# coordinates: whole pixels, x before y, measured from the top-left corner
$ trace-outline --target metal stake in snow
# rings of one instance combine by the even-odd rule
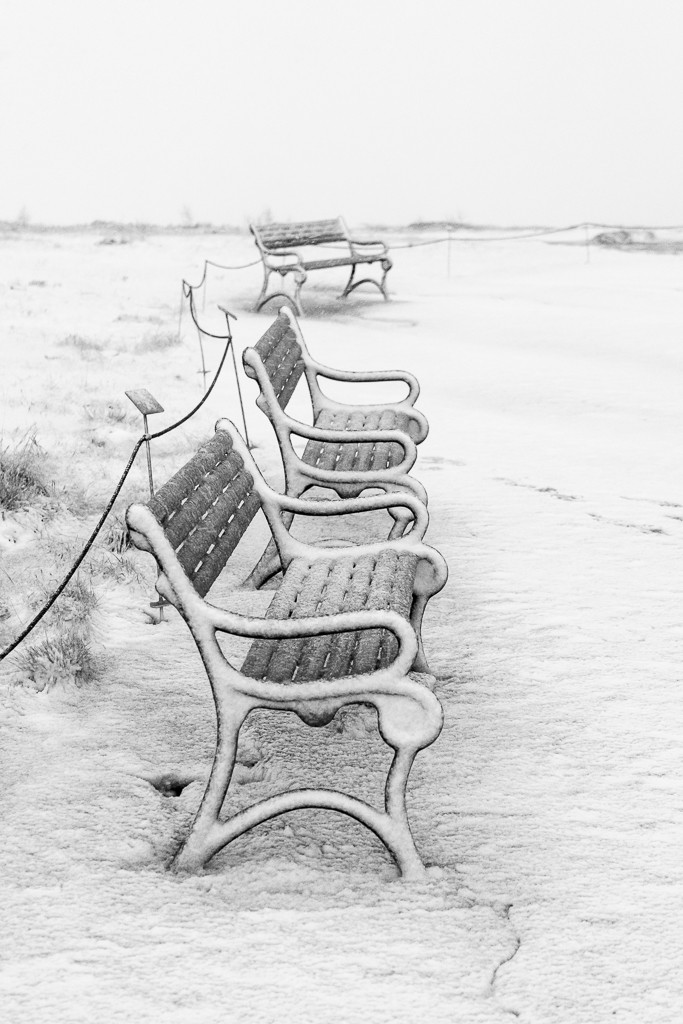
[[[150,441],[147,416],[165,411],[160,404],[147,389],[139,389],[124,392],[126,395],[141,413],[143,418],[144,436],[147,454],[148,473],[149,481],[150,497],[154,497],[154,489]],[[158,600],[150,603],[150,607],[159,609],[159,621],[163,621],[164,617],[163,607],[167,603],[161,595]]]

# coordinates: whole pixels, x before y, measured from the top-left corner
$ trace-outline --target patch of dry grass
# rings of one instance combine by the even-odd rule
[[[71,334],[56,343],[60,347],[69,347],[73,348],[83,357],[91,356],[92,354],[101,352],[105,346],[105,342],[101,341],[96,341],[77,334]]]
[[[101,545],[109,551],[117,555],[121,555],[130,548],[131,544],[128,528],[122,516],[116,513],[112,513],[105,524],[101,536]]]
[[[15,511],[33,506],[50,493],[45,467],[45,452],[37,442],[35,433],[30,433],[14,445],[0,446],[0,507],[8,511]]]
[[[40,691],[48,690],[59,684],[85,685],[93,681],[97,674],[97,661],[93,653],[88,640],[78,629],[71,628],[48,637],[22,650],[15,658],[15,665],[23,682],[31,683],[31,688]]]
[[[135,347],[135,352],[142,353],[161,352],[180,345],[181,339],[177,333],[169,332],[158,332],[145,336]]]

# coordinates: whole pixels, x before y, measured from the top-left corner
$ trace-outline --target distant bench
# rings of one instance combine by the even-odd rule
[[[343,219],[339,217],[329,220],[289,223],[251,224],[250,228],[261,256],[264,274],[263,286],[257,302],[257,310],[274,297],[279,296],[292,300],[296,310],[301,316],[300,291],[307,278],[307,271],[351,266],[351,274],[341,297],[346,296],[361,284],[370,283],[378,287],[387,300],[386,275],[393,265],[386,246],[381,240],[363,240],[352,238]],[[267,292],[271,273],[277,273],[284,279],[288,274],[294,277],[295,289],[293,297],[282,291]],[[354,280],[357,266],[379,263],[382,269],[381,281],[371,277]],[[324,258],[309,258],[305,249],[339,243],[339,255],[331,255]]]
[[[228,420],[220,420],[214,436],[145,504],[130,505],[126,517],[134,545],[153,554],[159,567],[157,591],[176,607],[192,632],[212,687],[218,723],[216,755],[204,796],[192,826],[173,862],[177,869],[198,869],[230,841],[254,826],[284,812],[306,806],[340,811],[363,823],[383,841],[405,877],[422,877],[425,871],[412,839],[405,804],[405,789],[415,754],[435,740],[442,727],[442,709],[432,691],[421,640],[421,622],[427,601],[445,585],[447,570],[442,556],[422,542],[428,519],[426,509],[414,494],[386,494],[333,501],[309,501],[277,494],[266,484],[239,433]],[[234,766],[240,727],[253,708],[292,711],[309,725],[324,725],[343,705],[374,704],[382,737],[395,753],[387,778],[385,808],[381,811],[352,796],[330,789],[300,789],[279,793],[223,819],[221,813]],[[203,600],[260,508],[266,516],[285,572],[264,619],[228,611]],[[336,515],[397,505],[404,505],[414,514],[413,528],[401,538],[345,548],[313,547],[291,536],[282,521],[282,512],[310,515]],[[240,669],[235,668],[217,642],[217,632],[255,640]]]

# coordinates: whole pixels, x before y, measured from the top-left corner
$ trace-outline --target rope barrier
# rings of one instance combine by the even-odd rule
[[[220,335],[209,332],[200,326],[197,318],[194,300],[194,291],[197,286],[190,285],[187,280],[182,281],[183,297],[188,298],[191,318],[197,329],[202,363],[202,372],[204,384],[208,372],[205,367],[204,350],[202,336],[209,337],[226,342],[226,353],[229,346],[232,352],[233,369],[237,392],[240,406],[245,437],[248,447],[252,447],[249,439],[245,413],[236,361],[232,336],[230,326],[230,319],[237,320],[237,317],[224,307],[217,307],[225,314],[227,326],[227,335]]]
[[[0,661],[13,652],[43,618],[66,588],[90,550],[113,506],[127,478],[142,444],[159,438],[176,429],[196,414],[209,397],[217,381],[231,346],[232,338],[229,332],[227,337],[224,351],[217,370],[209,387],[200,401],[190,412],[174,423],[152,434],[143,434],[135,444],[124,470],[105,509],[81,552],[60,584],[40,610],[15,639],[0,654]]]
[[[202,335],[226,342],[218,368],[211,383],[200,402],[188,413],[175,423],[153,434],[143,434],[136,443],[125,468],[104,511],[81,552],[67,574],[45,604],[18,636],[0,654],[0,662],[16,649],[48,612],[68,585],[90,550],[113,506],[131,469],[142,444],[159,438],[179,427],[193,416],[207,400],[217,381],[227,357],[228,350],[232,350],[233,364],[246,439],[249,444],[246,422],[229,321],[237,318],[225,308],[219,307],[226,316],[228,335],[218,335],[204,330],[197,321],[194,300],[194,291],[205,286],[208,266],[226,270],[241,270],[260,264],[261,260],[257,259],[240,265],[226,265],[210,260],[205,260],[201,280],[195,286],[183,279],[178,330],[180,334],[184,297],[189,299],[191,316],[198,331],[202,358],[202,371],[204,382],[208,372],[205,368]],[[683,225],[668,225],[664,226],[609,224],[597,222],[582,222],[564,227],[550,228],[515,235],[481,236],[459,237],[450,232],[445,237],[392,245],[391,250],[414,248],[446,243],[481,243],[518,240],[543,237],[587,228],[599,228],[605,230],[683,230]],[[320,246],[329,249],[339,248],[332,246]]]
[[[260,258],[244,264],[233,266],[224,265],[210,260],[205,260],[205,267],[204,274],[206,274],[206,266],[209,265],[217,268],[229,270],[234,270],[245,269],[254,266],[259,265],[261,262]]]
[[[482,236],[471,235],[463,237],[451,232],[445,236],[436,238],[404,243],[394,243],[388,246],[389,250],[413,248],[453,242],[458,243],[483,243],[520,240],[537,238],[589,228],[597,228],[605,230],[683,230],[683,226],[671,225],[661,227],[611,224],[596,222],[581,222],[562,227],[541,229],[517,234],[490,235]],[[334,251],[345,251],[344,247],[340,246],[322,244],[317,247]],[[244,266],[250,266],[256,264],[248,264]],[[234,269],[228,267],[224,269]],[[417,228],[412,230],[421,230]]]

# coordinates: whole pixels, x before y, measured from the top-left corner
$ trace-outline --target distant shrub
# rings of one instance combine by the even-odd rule
[[[47,638],[21,652],[16,658],[16,665],[21,675],[39,691],[48,690],[58,684],[73,684],[80,686],[93,681],[97,674],[97,663],[87,639],[76,629],[68,629],[52,637]]]
[[[95,341],[77,334],[71,334],[56,343],[60,347],[73,347],[82,355],[98,352],[102,351],[105,343],[101,341]]]
[[[136,346],[136,351],[143,353],[150,352],[160,352],[179,345],[181,341],[180,335],[170,332],[163,333],[159,332],[145,337]]]
[[[36,503],[36,499],[45,496],[49,493],[44,467],[45,452],[36,441],[35,434],[29,434],[14,446],[0,447],[0,506],[9,512],[28,507]]]

